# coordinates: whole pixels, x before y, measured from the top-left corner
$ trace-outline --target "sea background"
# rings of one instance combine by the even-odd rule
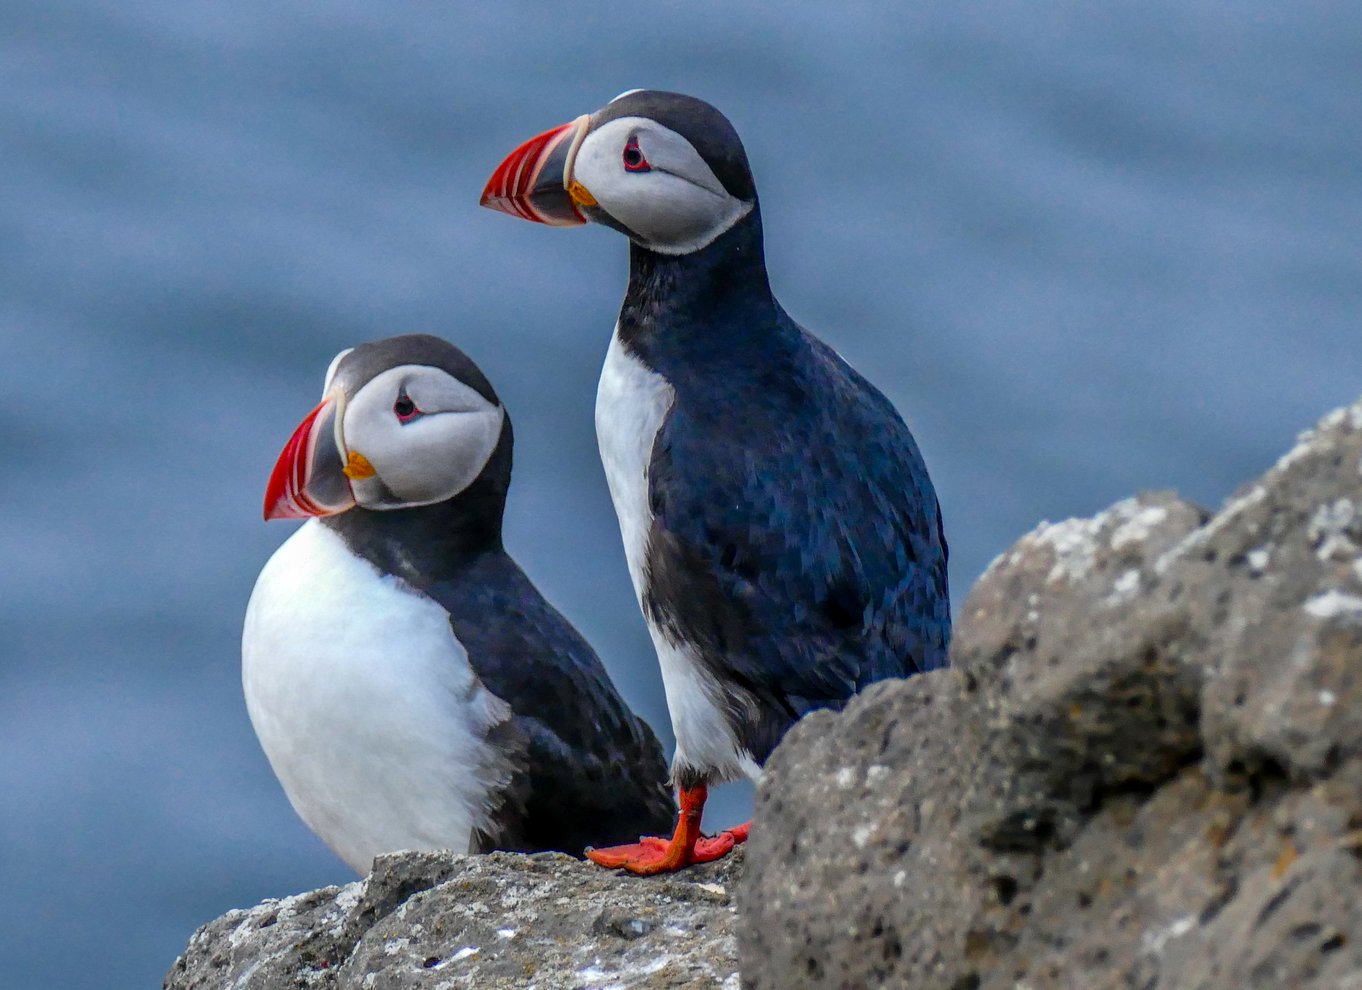
[[[1362,4],[1162,0],[1101,3],[589,4],[132,0],[7,0],[0,8],[0,868],[0,982],[13,987],[154,987],[196,926],[228,909],[354,877],[293,815],[252,735],[239,688],[239,622],[257,570],[293,527],[259,519],[264,482],[284,439],[317,399],[328,359],[351,343],[399,332],[432,331],[463,345],[493,380],[516,424],[517,450],[506,540],[532,576],[596,646],[626,697],[671,744],[656,662],[634,603],[593,437],[593,391],[625,280],[626,243],[608,230],[546,231],[476,207],[486,175],[517,142],[638,86],[689,91],[722,107],[743,135],[761,190],[773,285],[787,308],[884,389],[916,431],[945,506],[956,607],[989,560],[1041,520],[1092,513],[1141,489],[1173,488],[1212,507],[1266,468],[1320,415],[1362,393]],[[751,793],[730,788],[708,822],[745,818]]]

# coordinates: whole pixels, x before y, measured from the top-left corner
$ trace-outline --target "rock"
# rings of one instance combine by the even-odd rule
[[[1093,518],[1039,526],[991,564],[961,609],[949,669],[872,687],[839,714],[817,713],[796,726],[769,761],[746,854],[667,878],[632,879],[561,856],[402,854],[380,858],[367,879],[233,912],[200,929],[166,978],[166,988],[719,988],[747,988],[902,987],[972,990],[1362,988],[1362,402],[1326,418],[1265,476],[1236,495],[1214,517],[1166,492],[1125,500]]]
[[[968,597],[956,628],[951,669],[874,686],[839,715],[819,714],[797,725],[768,763],[739,894],[742,983],[751,988],[906,986],[949,989],[1362,987],[1362,407],[1362,402],[1328,416],[1266,475],[1212,517],[1169,494],[1141,495],[1090,519],[1041,526],[992,563]]]
[[[1066,838],[1103,791],[1150,784],[1164,778],[1200,749],[1196,728],[1200,673],[1178,661],[1171,650],[1182,626],[1159,597],[1141,592],[1158,581],[1152,563],[1205,521],[1205,512],[1168,494],[1151,494],[1121,502],[1095,518],[1041,526],[990,567],[966,602],[951,660],[974,700],[970,710],[981,718],[975,769],[981,771],[970,802],[970,828],[992,847],[1025,850]]]
[[[367,879],[230,912],[197,931],[167,976],[163,987],[183,990],[231,987],[235,990],[276,990],[287,987],[381,990],[470,987],[491,990],[503,988],[737,988],[734,908],[729,894],[742,868],[742,854],[668,878],[639,879],[608,872],[560,854],[467,856],[408,852],[378,858]]]

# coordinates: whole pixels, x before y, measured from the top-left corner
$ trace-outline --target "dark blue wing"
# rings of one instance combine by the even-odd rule
[[[870,682],[944,666],[950,629],[946,548],[937,500],[916,442],[888,400],[822,343],[789,322],[786,350],[768,347],[755,371],[735,373],[728,383],[731,402],[715,396],[711,376],[702,402],[689,393],[684,375],[673,381],[677,398],[654,446],[649,478],[654,525],[649,544],[649,592],[644,604],[653,618],[698,648],[721,684],[732,684],[766,710],[745,729],[749,748],[762,760],[792,720],[815,708],[836,707]]]
[[[470,664],[485,686],[510,705],[516,715],[497,741],[521,752],[520,766],[497,814],[499,833],[490,837],[492,847],[524,851],[553,849],[578,854],[587,846],[633,841],[638,835],[670,832],[675,811],[661,749],[651,729],[628,709],[593,650],[569,623],[539,593],[513,560],[503,554],[487,555],[453,581],[437,583],[426,591],[450,613],[453,630],[468,652]]]

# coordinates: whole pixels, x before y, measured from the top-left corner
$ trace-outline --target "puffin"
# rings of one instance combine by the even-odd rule
[[[461,350],[434,335],[403,335],[360,345],[337,354],[326,375],[322,401],[293,432],[270,475],[264,505],[265,519],[307,519],[271,557],[257,579],[246,611],[242,642],[243,687],[250,720],[278,779],[299,816],[345,863],[364,875],[377,854],[404,849],[581,853],[591,843],[670,827],[675,812],[661,748],[651,729],[628,709],[590,645],[543,596],[503,547],[502,523],[512,464],[512,423],[487,378]]]
[[[530,139],[507,156],[485,185],[481,205],[548,226],[606,225],[630,240],[628,284],[599,382],[594,414],[599,446],[636,596],[656,650],[676,741],[672,772],[681,808],[673,833],[588,852],[593,862],[642,874],[665,872],[720,857],[746,838],[751,823],[707,837],[699,828],[710,784],[743,777],[757,778],[774,747],[795,722],[813,710],[838,709],[870,683],[945,667],[951,626],[946,543],[939,503],[917,442],[889,400],[838,354],[786,314],[769,285],[758,196],[743,144],[726,116],[701,99],[664,91],[630,90],[600,109]]]

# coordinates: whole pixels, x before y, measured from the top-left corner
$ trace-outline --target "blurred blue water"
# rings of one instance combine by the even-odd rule
[[[517,425],[517,464],[507,539],[530,573],[597,646],[628,699],[668,736],[657,669],[631,594],[591,431],[595,381],[624,282],[625,244],[610,231],[547,232],[475,208],[485,175],[517,141],[638,85],[693,91],[724,108],[744,135],[762,192],[773,281],[787,308],[865,371],[898,403],[924,447],[946,510],[957,600],[991,557],[1039,519],[1091,512],[1142,487],[1172,487],[1212,505],[1267,466],[1317,414],[1362,392],[1362,113],[1362,8],[1350,3],[1174,2],[787,5],[729,2],[546,9],[524,2],[458,10],[434,3],[10,0],[0,7],[0,428],[8,463],[0,478],[0,867],[0,969],[11,986],[154,986],[194,927],[224,910],[351,876],[293,816],[253,739],[239,693],[239,618],[258,568],[289,528],[259,522],[262,487],[281,443],[314,400],[330,355],[358,340],[422,329],[462,344],[494,380]],[[714,821],[742,818],[746,794],[725,801]]]

